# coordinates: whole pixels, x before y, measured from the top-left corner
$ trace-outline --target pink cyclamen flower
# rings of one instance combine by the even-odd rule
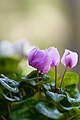
[[[70,51],[70,50],[65,49],[65,51],[61,60],[62,64],[65,66],[70,67],[68,68],[73,68],[75,65],[76,67],[76,65],[78,61],[78,54],[75,52]]]
[[[39,70],[40,72],[44,74],[48,73],[48,72],[50,69],[51,59],[46,51],[38,49],[39,48],[35,48],[31,50],[28,56],[28,59],[29,65]]]
[[[47,49],[48,52],[51,59],[52,59],[51,66],[51,67],[55,67],[59,65],[60,61],[60,55],[57,49],[58,48],[51,47]]]

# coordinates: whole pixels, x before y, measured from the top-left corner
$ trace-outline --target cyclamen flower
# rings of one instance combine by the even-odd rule
[[[78,54],[76,52],[72,52],[72,51],[66,49],[61,60],[61,61],[64,66],[70,67],[68,68],[73,68],[75,65],[76,67],[76,65],[78,61]]]
[[[58,48],[51,47],[47,49],[47,50],[49,54],[51,59],[52,59],[51,66],[51,67],[55,67],[59,65],[60,61],[60,55],[57,49]]]
[[[48,73],[49,69],[50,71],[51,58],[50,58],[48,53],[47,52],[43,50],[39,50],[38,48],[35,48],[31,50],[28,56],[28,59],[29,65],[39,70],[40,72],[44,74]]]

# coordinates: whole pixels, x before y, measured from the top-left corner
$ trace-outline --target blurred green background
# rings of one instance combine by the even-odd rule
[[[80,18],[80,0],[0,0],[0,40],[7,40],[13,42],[23,39],[27,39],[30,43],[31,44],[35,46],[39,46],[40,48],[44,48],[48,47],[53,46],[58,48],[61,54],[63,53],[65,48],[67,48],[71,50],[79,52],[80,51],[79,46],[80,40],[79,42],[80,36],[80,22],[79,24]],[[79,73],[79,63],[76,69]]]

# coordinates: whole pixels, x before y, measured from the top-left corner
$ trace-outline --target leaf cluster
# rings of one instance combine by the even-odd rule
[[[53,71],[49,71],[48,75],[46,75],[42,76],[39,72],[39,78],[37,82],[37,71],[32,71],[31,73],[26,76],[21,76],[16,74],[14,75],[8,76],[4,76],[2,73],[0,76],[0,120],[65,120],[80,120],[80,95],[77,86],[79,80],[79,76],[76,73],[72,72],[67,72],[64,78],[64,81],[63,86],[61,90],[59,88],[59,84],[61,80],[60,76],[58,75],[57,87],[57,91],[55,93],[55,88],[54,75]]]

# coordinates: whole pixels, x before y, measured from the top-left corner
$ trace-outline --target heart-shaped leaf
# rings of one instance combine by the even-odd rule
[[[39,102],[35,107],[37,111],[45,116],[49,117],[47,118],[58,119],[59,120],[62,116],[62,114],[55,108],[49,108],[49,106],[46,106],[44,102]]]
[[[66,95],[54,93],[49,91],[47,91],[46,94],[48,96],[54,101],[56,102],[60,102],[62,100],[66,97]]]
[[[19,87],[19,83],[13,80],[8,78],[3,75],[2,76],[1,74],[2,78],[0,78],[0,83],[7,89],[12,92],[17,93],[19,92],[18,85]]]
[[[78,98],[71,98],[67,93],[67,98],[70,103],[74,104],[75,103],[79,104],[80,102],[80,94]]]
[[[66,72],[64,79],[63,85],[64,87],[72,85],[75,85],[73,84],[77,85],[79,81],[79,75],[77,73],[71,72]]]

